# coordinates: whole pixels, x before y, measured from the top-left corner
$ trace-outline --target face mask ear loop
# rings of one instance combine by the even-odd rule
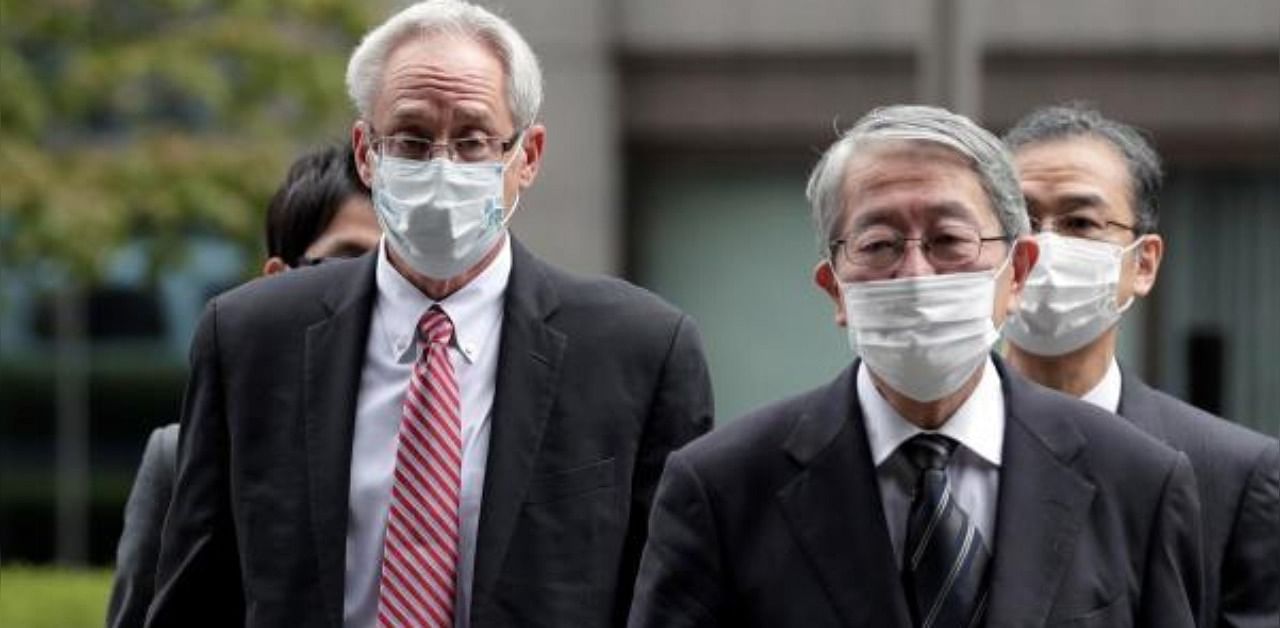
[[[1017,242],[1015,241],[1010,243],[1010,250],[1003,262],[992,274],[992,279],[994,280],[1001,276],[1005,270],[1010,264],[1017,247]]]
[[[1146,240],[1146,233],[1136,239],[1133,243],[1123,248],[1121,252],[1121,256],[1122,260]],[[1137,295],[1131,293],[1128,299],[1124,305],[1118,306],[1116,310],[1117,314],[1123,314],[1133,305]],[[1139,258],[1135,257],[1134,260],[1135,266],[1140,262]]]
[[[504,175],[507,168],[514,162],[519,150],[523,149],[523,143],[528,127],[521,131],[514,142],[516,148],[508,159],[503,162],[502,167]],[[507,229],[518,208],[521,197],[519,189],[517,187],[516,196],[508,211],[507,210],[501,224],[502,229]]]

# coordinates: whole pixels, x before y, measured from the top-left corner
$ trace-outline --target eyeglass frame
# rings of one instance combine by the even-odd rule
[[[1096,241],[1108,241],[1104,238],[1094,238],[1082,235],[1063,233],[1057,230],[1056,225],[1057,219],[1062,217],[1071,218],[1083,218],[1069,213],[1046,219],[1033,216],[1029,216],[1031,234],[1050,232],[1065,237],[1071,237]],[[1135,236],[1142,236],[1136,224],[1129,225],[1111,219],[1101,219],[1102,225],[1100,229],[1104,232],[1109,228],[1118,228],[1129,232]],[[1048,222],[1048,228],[1043,224]]]
[[[507,139],[491,135],[456,138],[451,138],[443,140],[430,140],[423,137],[400,133],[389,135],[378,134],[372,125],[368,125],[370,133],[370,144],[380,157],[384,150],[384,140],[397,138],[401,141],[411,141],[426,145],[426,159],[414,159],[416,161],[429,161],[434,158],[440,148],[444,149],[446,157],[452,162],[461,163],[481,163],[492,160],[490,156],[472,161],[464,160],[459,161],[457,143],[471,141],[485,141],[491,151],[495,145],[500,149],[496,156],[499,160],[513,149],[526,129],[517,130]],[[397,157],[401,159],[413,159],[408,157]]]
[[[854,267],[872,271],[882,271],[891,269],[902,263],[906,256],[907,244],[911,242],[917,242],[922,254],[935,268],[945,268],[949,270],[960,269],[982,257],[982,243],[993,241],[1002,241],[1009,245],[1013,245],[1014,239],[1007,234],[1002,234],[998,236],[982,236],[980,230],[974,229],[977,236],[978,247],[972,258],[954,266],[940,265],[931,257],[930,253],[932,237],[905,237],[899,231],[897,248],[901,248],[893,262],[880,267],[856,263],[850,256],[847,244],[854,238],[846,237],[829,241],[829,258],[834,260],[842,246],[845,250],[844,259]]]

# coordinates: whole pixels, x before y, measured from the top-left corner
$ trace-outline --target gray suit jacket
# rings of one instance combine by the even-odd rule
[[[658,491],[630,619],[632,628],[737,627],[911,627],[911,623],[890,540],[855,384],[856,364],[826,386],[765,408],[723,426],[672,455]],[[1007,411],[986,626],[1145,626],[1167,628],[1194,625],[1201,597],[1198,497],[1187,458],[1096,407],[1038,386],[1002,367],[998,359]]]
[[[1150,387],[1131,372],[1123,370],[1119,414],[1143,430],[1186,454],[1192,464],[1199,487],[1203,521],[1205,581],[1204,617],[1207,625],[1270,628],[1280,627],[1280,441],[1216,417]]]
[[[708,374],[696,329],[688,317],[645,291],[618,280],[569,274],[540,261],[513,239],[513,267],[505,298],[490,441],[478,531],[470,617],[472,626],[537,626],[586,628],[624,623],[653,495],[667,453],[710,428],[712,407]],[[192,347],[192,371],[184,403],[177,486],[166,521],[149,626],[340,626],[342,619],[352,430],[375,288],[375,252],[355,260],[339,261],[256,280],[212,300],[200,322]]]
[[[118,545],[113,586],[105,624],[111,628],[130,628],[142,626],[154,592],[156,567],[165,515],[170,503],[176,474],[176,457],[179,426],[175,423],[153,430],[147,442],[140,465],[125,508],[123,529]]]

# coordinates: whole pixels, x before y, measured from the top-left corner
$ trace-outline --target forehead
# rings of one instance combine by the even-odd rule
[[[397,44],[389,55],[384,66],[381,86],[374,104],[374,116],[380,124],[395,123],[407,120],[420,122],[456,118],[470,118],[509,121],[511,115],[506,103],[506,78],[502,62],[488,45],[473,38],[459,34],[443,32],[414,35]]]
[[[981,228],[995,227],[999,224],[988,196],[967,158],[946,147],[925,143],[888,142],[861,150],[849,160],[843,185],[844,211],[843,230],[853,230],[873,224],[890,224],[905,229],[915,228],[924,229],[943,219],[962,221]]]
[[[1079,136],[1034,143],[1018,148],[1014,156],[1024,194],[1041,209],[1065,198],[1086,195],[1103,197],[1111,204],[1127,204],[1130,188],[1130,183],[1127,165],[1119,151],[1106,140],[1090,136]]]

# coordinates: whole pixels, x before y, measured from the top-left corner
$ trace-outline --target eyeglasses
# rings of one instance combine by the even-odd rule
[[[1062,236],[1101,241],[1105,241],[1108,230],[1115,229],[1122,229],[1137,235],[1136,226],[1099,218],[1085,214],[1066,214],[1054,217],[1030,217],[1030,225],[1033,233],[1052,232]]]
[[[472,163],[500,160],[514,145],[521,134],[517,132],[507,139],[493,136],[471,136],[437,141],[425,138],[402,134],[374,137],[371,142],[380,155],[416,161],[427,161],[436,157],[442,152],[451,160]]]
[[[976,261],[981,255],[983,242],[1000,241],[1009,242],[1008,236],[983,237],[976,228],[956,225],[939,228],[923,237],[909,238],[896,229],[883,226],[875,226],[829,243],[832,259],[841,250],[846,261],[854,267],[874,271],[883,271],[897,266],[905,256],[908,242],[918,242],[926,258],[935,269],[941,271],[953,271],[965,269]]]

